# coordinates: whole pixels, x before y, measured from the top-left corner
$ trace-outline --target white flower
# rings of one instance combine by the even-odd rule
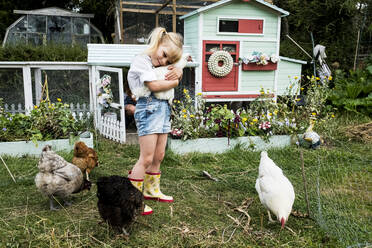
[[[274,54],[272,54],[270,58],[271,62],[273,63],[277,63],[280,59],[279,57]]]

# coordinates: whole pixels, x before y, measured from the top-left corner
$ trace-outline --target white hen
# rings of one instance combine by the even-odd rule
[[[290,181],[283,175],[282,171],[268,156],[267,152],[263,151],[261,154],[261,158],[259,168],[259,175],[256,181],[255,187],[258,194],[261,202],[268,210],[269,221],[273,221],[270,214],[270,210],[274,214],[281,223],[282,228],[283,228],[291,212],[295,197],[294,189]]]
[[[159,92],[154,92],[154,94],[157,99],[168,100],[169,104],[173,104],[172,103],[174,96],[174,88],[168,90]],[[168,67],[170,66],[161,66],[154,69],[154,70],[157,80],[165,80],[165,75],[169,72]],[[188,61],[191,61],[191,56],[187,53],[185,53],[177,63],[173,64],[174,67],[182,69],[185,67]]]

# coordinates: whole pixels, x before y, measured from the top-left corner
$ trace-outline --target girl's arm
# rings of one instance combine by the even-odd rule
[[[177,79],[175,80],[162,80],[146,81],[145,84],[149,89],[151,92],[155,92],[164,91],[177,87],[179,83],[179,80]]]

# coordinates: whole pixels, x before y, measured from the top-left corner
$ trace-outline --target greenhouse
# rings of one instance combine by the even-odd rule
[[[4,38],[3,45],[19,43],[23,43],[37,45],[46,45],[47,43],[70,44],[74,45],[79,44],[84,46],[88,43],[105,43],[102,34],[95,26],[91,24],[90,19],[95,16],[92,14],[81,14],[54,7],[48,8],[33,10],[14,10],[14,13],[24,15],[8,27]]]

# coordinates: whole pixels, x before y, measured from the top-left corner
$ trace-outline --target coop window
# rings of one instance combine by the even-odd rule
[[[218,20],[218,32],[222,33],[251,34],[263,34],[263,26],[264,20],[262,19],[240,19],[226,18],[222,18]]]
[[[238,32],[238,20],[220,20],[219,23],[219,32]]]

